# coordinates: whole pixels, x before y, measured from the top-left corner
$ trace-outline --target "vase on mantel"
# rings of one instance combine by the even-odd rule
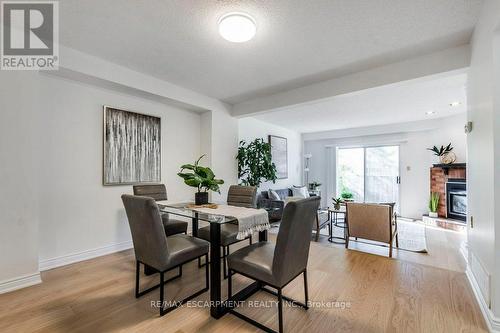
[[[429,212],[429,217],[434,218],[438,218],[438,213],[436,212]]]

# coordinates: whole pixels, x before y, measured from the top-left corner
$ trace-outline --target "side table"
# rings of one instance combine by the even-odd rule
[[[346,211],[344,207],[339,210],[329,208],[328,210],[329,216],[329,220],[330,224],[328,241],[332,243],[341,244],[345,244],[347,241],[347,228],[348,228],[346,216]],[[334,236],[333,233],[333,227],[342,228],[344,233],[344,237]]]

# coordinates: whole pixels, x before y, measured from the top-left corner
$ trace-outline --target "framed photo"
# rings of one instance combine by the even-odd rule
[[[104,106],[103,161],[103,185],[125,185],[147,183],[157,183],[161,181],[161,118],[134,112],[119,109],[107,106]]]
[[[288,178],[287,143],[287,138],[271,135],[269,135],[268,138],[269,143],[271,146],[272,161],[275,165],[277,170],[277,179],[284,179]]]

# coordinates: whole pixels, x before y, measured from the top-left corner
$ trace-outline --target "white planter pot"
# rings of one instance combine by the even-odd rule
[[[436,212],[429,212],[429,217],[436,218],[438,217],[438,213]]]

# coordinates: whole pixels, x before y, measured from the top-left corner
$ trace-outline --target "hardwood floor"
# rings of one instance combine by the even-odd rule
[[[395,250],[395,259],[386,258],[387,249],[369,245],[357,245],[360,251],[332,245],[322,238],[319,243],[312,242],[308,270],[310,300],[314,302],[308,311],[286,306],[284,312],[285,332],[487,332],[486,327],[463,270],[464,265],[458,252],[463,235],[432,229],[427,234],[429,251],[428,255]],[[129,250],[48,271],[42,273],[43,284],[0,295],[0,332],[7,332],[200,332],[258,332],[259,330],[232,315],[227,315],[219,320],[212,319],[206,307],[182,307],[160,318],[157,309],[150,304],[158,299],[158,290],[135,300],[134,295],[134,254]],[[203,285],[203,271],[193,262],[184,267],[184,276],[166,286],[167,298],[181,299]],[[277,305],[270,302],[271,308],[243,306],[240,311],[277,330]],[[300,276],[284,289],[284,294],[303,301],[303,282]],[[251,297],[248,301],[276,301],[271,295],[261,292]],[[250,280],[235,275],[235,290],[242,288]],[[158,282],[156,277],[144,279],[144,286]],[[194,301],[208,301],[207,292]],[[383,256],[361,251],[380,252]],[[224,281],[223,294],[228,289]]]

